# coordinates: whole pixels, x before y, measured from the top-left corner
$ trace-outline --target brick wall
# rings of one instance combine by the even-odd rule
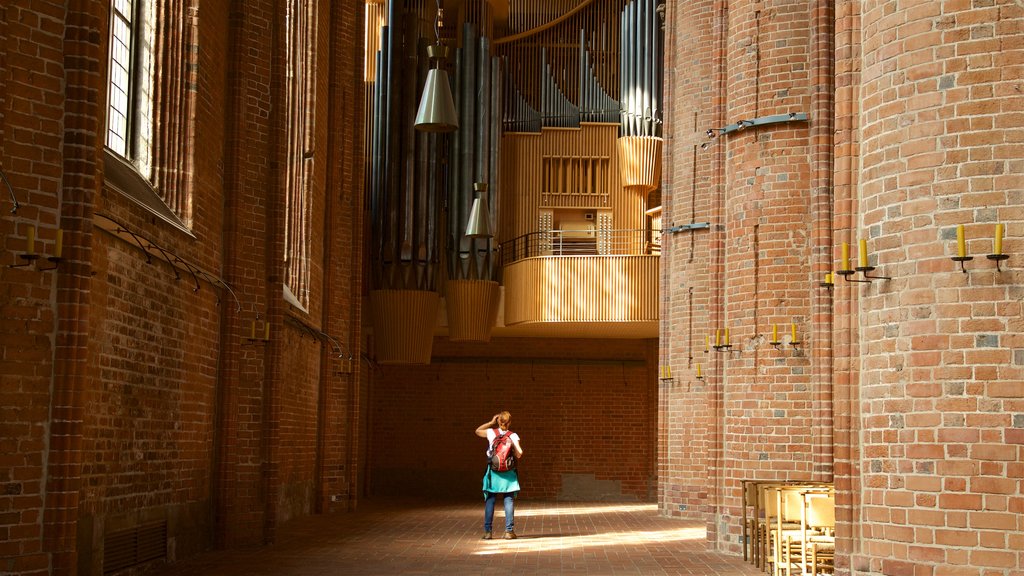
[[[312,184],[312,292],[308,312],[284,303],[281,282],[281,209],[276,182],[282,181],[281,114],[272,104],[284,85],[272,42],[285,17],[274,2],[205,6],[198,16],[198,36],[189,78],[195,91],[195,145],[192,155],[191,235],[155,217],[104,181],[103,160],[107,2],[82,0],[70,6],[40,2],[7,2],[0,11],[0,163],[23,205],[13,216],[3,187],[0,350],[2,387],[0,491],[0,573],[98,573],[103,562],[105,533],[152,520],[167,520],[170,559],[180,559],[216,545],[258,544],[274,539],[277,523],[296,516],[355,507],[362,466],[360,445],[366,389],[360,373],[361,199],[361,84],[362,6],[356,2],[319,5],[316,170]],[[37,227],[37,251],[50,253],[58,224],[64,231],[64,261],[57,273],[7,267],[24,248],[28,225]],[[257,314],[271,322],[271,342],[250,344],[244,338]],[[100,231],[95,214],[113,217],[138,236]],[[225,280],[234,293],[171,262],[177,258]],[[345,369],[325,333],[357,359]],[[159,244],[170,256],[147,256],[138,244]]]
[[[854,574],[974,575],[1019,573],[1024,567],[1024,439],[1020,414],[1024,408],[1021,287],[1018,259],[1024,180],[1024,42],[1024,6],[1012,0],[962,2],[862,1],[860,197],[854,236],[868,238],[873,260],[893,280],[859,288],[860,408],[862,419],[860,542],[852,558]],[[999,273],[984,255],[992,251],[995,222],[1006,223],[1007,271]],[[948,258],[956,254],[956,224],[964,224],[968,254],[975,256],[966,275]]]
[[[727,5],[709,2],[676,7],[669,15],[673,50],[669,66],[676,71],[670,84],[671,156],[682,159],[667,176],[666,218],[669,223],[710,222],[710,229],[672,234],[666,241],[664,326],[661,348],[675,378],[661,383],[664,470],[659,501],[663,514],[708,519],[709,540],[724,550],[739,552],[740,479],[829,479],[831,459],[819,457],[831,435],[825,415],[832,407],[823,397],[830,381],[815,365],[828,350],[821,347],[821,317],[814,314],[818,303],[828,298],[814,276],[814,257],[823,251],[816,231],[823,214],[814,212],[811,193],[812,143],[807,122],[767,125],[723,134],[719,129],[739,121],[811,110],[811,2],[731,2]],[[705,351],[705,337],[729,327],[731,351]],[[786,343],[795,322],[801,347],[769,345],[775,324]],[[701,363],[706,379],[696,380],[696,363]]]
[[[51,303],[57,293],[54,273],[40,273],[31,268],[8,268],[26,248],[27,227],[35,226],[37,251],[51,250],[59,217],[57,200],[61,186],[61,129],[64,110],[61,5],[41,6],[43,14],[35,14],[36,2],[10,2],[0,8],[0,102],[0,164],[23,207],[13,214],[7,188],[0,183],[0,235],[3,247],[0,274],[0,451],[0,571],[28,574],[45,574],[50,564],[43,545],[44,507],[47,480],[41,473],[46,457],[57,316]],[[15,41],[29,36],[37,40],[32,44]]]
[[[495,338],[488,344],[456,344],[440,338],[435,342],[433,362],[427,366],[379,366],[373,371],[371,384],[370,443],[368,460],[370,493],[383,496],[430,495],[437,498],[478,499],[485,463],[486,442],[474,435],[475,428],[503,409],[512,413],[512,429],[521,435],[524,452],[520,473],[524,498],[578,500],[596,499],[648,501],[654,494],[656,405],[653,341],[565,339],[560,340]]]
[[[1013,574],[1021,570],[1020,380],[1020,275],[1011,270],[997,274],[984,254],[991,250],[994,223],[1006,223],[1005,251],[1013,253],[1021,207],[1020,36],[1024,7],[1015,1],[907,2],[895,0],[836,3],[804,2],[708,2],[669,7],[668,91],[669,115],[665,200],[667,224],[710,221],[711,231],[670,235],[664,242],[662,359],[675,376],[660,387],[659,503],[664,513],[709,518],[709,539],[718,548],[737,552],[739,478],[835,479],[838,495],[839,574]],[[865,285],[839,281],[831,293],[817,287],[822,272],[836,268],[840,242],[855,242],[868,237],[871,261],[894,279]],[[746,118],[788,111],[811,111],[809,124],[754,130],[708,140],[702,131]],[[694,379],[694,364],[702,359],[702,335],[729,324],[739,352],[715,355],[704,383]],[[776,352],[765,344],[773,322],[784,332],[794,318],[805,345]],[[971,274],[961,274],[953,262],[956,223],[966,224]]]

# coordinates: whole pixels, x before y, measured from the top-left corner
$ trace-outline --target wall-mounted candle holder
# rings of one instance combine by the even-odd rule
[[[842,243],[842,253],[840,265],[840,269],[835,272],[849,282],[866,283],[870,283],[874,280],[890,280],[893,278],[886,276],[873,276],[868,274],[878,268],[871,266],[868,263],[866,240],[862,239],[859,242],[858,266],[854,268],[850,268],[849,257],[849,244],[845,242]],[[855,279],[850,277],[859,272],[861,273],[863,279]]]
[[[704,377],[700,363],[697,363],[696,366],[696,376],[695,374],[696,379],[701,380],[705,379],[704,378]]]
[[[819,282],[819,287],[824,287],[830,290],[834,288],[834,276],[832,272],[829,272],[825,274],[823,281]]]
[[[659,380],[663,382],[672,381],[673,379],[671,372],[671,367],[668,365],[664,365],[659,367]]]
[[[270,338],[270,324],[268,320],[263,320],[261,329],[257,329],[258,322],[260,321],[260,316],[258,312],[256,315],[256,319],[252,320],[250,326],[250,332],[248,336],[242,338],[243,345],[253,345],[268,342]]]
[[[1000,223],[995,226],[995,229],[993,247],[993,253],[986,256],[987,259],[995,261],[996,265],[997,271],[1002,271],[1000,265],[1001,261],[1008,259],[1009,255],[1003,253],[1002,248],[1004,225]]]
[[[986,255],[987,259],[995,262],[997,271],[1001,272],[1001,262],[1009,258],[1009,254],[1004,254],[1002,250],[1003,235],[1005,229],[1004,224],[999,223],[995,225],[993,243],[993,253]],[[975,259],[967,254],[964,230],[964,224],[959,224],[956,229],[957,247],[957,256],[950,257],[952,261],[959,263],[963,273],[967,273],[964,263]]]
[[[44,260],[54,265],[43,267],[37,267],[37,271],[47,271],[56,269],[62,260],[63,230],[57,228],[53,254],[44,258],[42,254],[35,252],[36,228],[30,225],[26,232],[26,251],[18,254],[18,259],[23,262],[8,265],[9,268],[18,268],[30,266],[38,260]]]
[[[723,332],[720,328],[716,330],[714,349],[719,352],[732,350],[733,346],[730,342],[730,333],[729,328],[724,328],[724,341],[722,337]]]
[[[786,342],[779,339],[778,325],[773,323],[772,338],[768,343],[777,350],[781,350],[781,348]],[[791,337],[788,343],[795,348],[796,348],[803,343],[798,340],[796,323],[791,323]]]
[[[964,262],[973,260],[973,257],[966,254],[966,248],[964,228],[964,224],[959,224],[956,229],[957,245],[957,256],[951,257],[952,260],[959,263],[963,273],[967,273]]]
[[[789,343],[794,349],[799,347],[803,343],[798,339],[797,327],[796,323],[791,323],[791,338]]]

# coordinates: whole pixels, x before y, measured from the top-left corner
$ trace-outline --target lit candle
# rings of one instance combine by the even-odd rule
[[[778,335],[778,325],[774,323],[773,327],[772,338],[772,342],[779,342]]]
[[[697,378],[701,378],[702,377],[702,373],[701,364],[697,362],[696,367],[696,372]]]
[[[26,233],[26,254],[34,254],[35,252],[34,248],[35,242],[35,226],[29,226]]]
[[[720,346],[721,344],[721,329],[716,329],[716,337],[715,342],[716,342],[715,346],[716,348]]]
[[[729,345],[730,336],[729,335],[729,329],[727,326],[724,330],[724,345]]]
[[[849,261],[849,247],[848,243],[844,242],[842,244],[842,252],[840,266],[840,270],[847,271],[845,270],[850,270]]]
[[[957,243],[957,256],[961,258],[966,257],[966,249],[964,231],[964,224],[959,224],[956,229]]]
[[[250,339],[255,341],[256,322],[254,319],[251,323]]]
[[[791,342],[798,342],[797,335],[797,327],[795,323],[791,323]]]
[[[1002,255],[1002,245],[1004,230],[1004,224],[1000,223],[996,225],[995,229],[994,244],[994,249],[993,253],[997,255]]]
[[[61,258],[62,254],[62,249],[63,229],[57,229],[56,234],[56,238],[54,252],[53,256],[56,258]]]
[[[270,325],[268,320],[264,324],[264,340],[269,340],[270,334]]]
[[[864,268],[868,268],[868,263],[867,248],[866,239],[859,239],[859,250],[858,267]]]

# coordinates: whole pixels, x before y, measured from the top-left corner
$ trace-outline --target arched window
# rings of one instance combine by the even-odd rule
[[[173,224],[187,229],[191,222],[193,123],[195,99],[196,13],[191,0],[111,0],[108,72],[106,151],[105,169],[107,182],[111,187],[135,199],[150,210]]]
[[[316,101],[316,52],[317,42],[316,9],[314,0],[289,0],[287,4],[285,46],[287,53],[286,75],[287,147],[287,179],[284,259],[286,298],[305,310],[309,302],[310,197],[313,184],[314,140],[314,124]]]

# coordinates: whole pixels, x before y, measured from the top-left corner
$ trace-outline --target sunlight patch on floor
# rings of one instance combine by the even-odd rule
[[[706,529],[697,527],[688,527],[679,529],[652,531],[613,532],[589,535],[568,536],[564,537],[554,535],[540,538],[531,538],[527,535],[512,541],[498,540],[482,544],[488,549],[477,551],[475,555],[493,555],[526,552],[539,552],[592,547],[623,546],[653,544],[662,544],[673,542],[705,539]]]
[[[564,507],[541,507],[533,509],[519,510],[515,510],[515,517],[548,516],[566,516],[588,514],[617,513],[654,512],[658,509],[656,504],[635,504],[613,505],[602,505],[582,506],[574,507],[570,506]]]

